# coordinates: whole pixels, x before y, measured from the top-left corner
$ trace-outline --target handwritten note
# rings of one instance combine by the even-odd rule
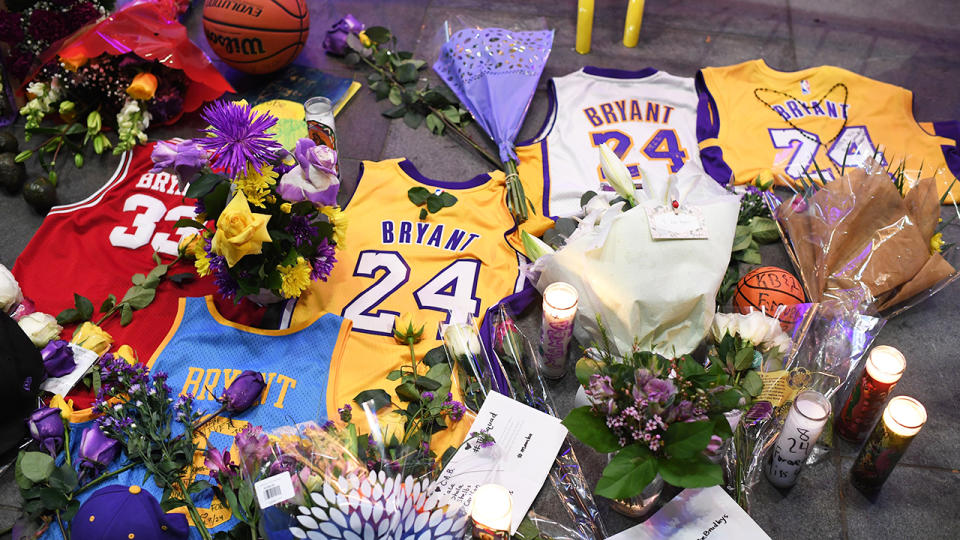
[[[437,484],[444,500],[469,507],[473,494],[480,485],[491,483],[502,485],[511,492],[512,504],[511,535],[515,532],[544,482],[567,432],[560,420],[495,392],[491,392],[481,408],[471,429],[471,434],[482,431],[494,437],[495,445],[485,448],[469,439],[457,452],[440,475]]]
[[[695,206],[686,206],[676,209],[665,206],[652,207],[645,208],[647,214],[651,235],[654,240],[667,239],[705,239],[709,237],[704,216],[701,209]]]
[[[718,485],[710,488],[684,490],[645,522],[609,538],[608,540],[739,540],[747,538],[754,540],[771,539]]]

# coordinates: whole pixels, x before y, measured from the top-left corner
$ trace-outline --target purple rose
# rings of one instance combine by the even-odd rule
[[[96,472],[105,468],[119,455],[120,449],[119,441],[108,437],[100,430],[98,426],[94,425],[85,429],[82,434],[79,450],[80,462],[80,467],[84,467]]]
[[[296,202],[308,200],[318,205],[329,206],[335,205],[340,182],[336,174],[337,152],[324,145],[317,145],[312,139],[304,138],[298,141],[294,150],[294,156],[298,164],[292,169],[283,175],[277,187],[277,192],[285,201]]]
[[[644,391],[651,401],[660,402],[665,402],[676,393],[676,389],[671,380],[658,379],[654,378],[649,380],[644,386]]]
[[[347,37],[351,34],[356,34],[364,30],[365,25],[357,20],[352,14],[347,14],[346,16],[335,23],[327,32],[322,44],[323,48],[329,53],[339,56],[345,55],[349,50],[347,43]]]
[[[76,367],[76,363],[74,359],[74,353],[67,342],[63,340],[52,340],[41,351],[44,369],[50,377],[62,377],[72,372]]]
[[[253,406],[260,397],[266,385],[263,376],[260,372],[249,370],[245,370],[236,378],[224,392],[220,399],[226,410],[232,413],[241,413]]]
[[[39,443],[53,456],[55,456],[59,447],[63,444],[64,438],[64,425],[61,415],[61,410],[57,408],[44,407],[37,410],[31,414],[27,421],[30,434],[33,439]]]
[[[157,143],[151,155],[154,165],[150,172],[157,173],[165,170],[171,171],[178,176],[181,188],[195,180],[199,172],[208,163],[208,152],[199,147],[193,140],[186,140],[177,143],[166,141],[161,141]]]

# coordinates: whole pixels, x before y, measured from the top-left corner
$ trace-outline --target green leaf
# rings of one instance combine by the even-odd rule
[[[649,450],[637,444],[632,444],[619,451],[604,469],[595,491],[599,495],[612,499],[623,499],[638,495],[655,477],[657,472],[657,461]]]
[[[154,288],[150,288],[143,286],[137,286],[135,285],[129,289],[120,302],[123,303],[135,310],[143,309],[151,303],[155,297],[156,291]]]
[[[160,503],[161,508],[166,512],[168,512],[174,509],[182,507],[187,506],[187,504],[185,500],[174,498],[169,498]]]
[[[748,226],[740,225],[736,226],[734,241],[731,251],[734,252],[741,251],[747,248],[752,240],[752,235]]]
[[[680,370],[684,377],[689,377],[706,373],[706,371],[702,365],[690,356],[684,356],[680,359],[679,364]]]
[[[362,405],[365,401],[373,400],[374,404],[374,410],[378,411],[382,408],[387,406],[391,403],[391,399],[388,393],[381,389],[372,389],[358,393],[354,399],[357,404]]]
[[[377,72],[373,72],[373,73],[368,74],[367,79],[369,84],[371,84],[371,85],[376,82],[383,80],[383,78],[381,74]]]
[[[396,392],[399,399],[409,402],[412,401],[418,401],[420,398],[420,394],[413,383],[408,382],[400,385],[397,387]]]
[[[422,362],[428,366],[433,367],[440,364],[447,364],[447,357],[443,346],[439,346],[432,349],[425,354],[422,360]]]
[[[199,480],[192,483],[187,489],[188,494],[196,494],[211,488],[213,486],[207,481],[203,480]]]
[[[54,488],[66,493],[73,491],[78,485],[78,477],[76,471],[70,466],[65,464],[55,469],[48,479],[49,485]]]
[[[18,154],[15,158],[15,162],[21,163],[29,159],[33,154],[33,150],[24,150]]]
[[[114,307],[116,303],[116,296],[113,294],[108,294],[107,298],[102,302],[99,312],[101,313],[105,313]]]
[[[392,35],[387,28],[379,26],[374,26],[366,29],[365,34],[373,43],[380,44],[386,43],[391,39]]]
[[[49,455],[43,452],[22,452],[18,462],[21,473],[26,479],[34,483],[40,483],[46,481],[51,475],[55,468],[54,459]]]
[[[457,198],[451,194],[445,191],[443,191],[438,195],[444,207],[451,207],[455,205],[457,201]]]
[[[749,222],[749,227],[753,237],[759,244],[768,244],[778,241],[780,237],[779,231],[775,222],[770,218],[760,216],[756,216]]]
[[[728,419],[724,414],[720,413],[721,414],[715,414],[710,417],[714,425],[714,430],[713,434],[725,439],[726,439],[732,435],[732,431]]]
[[[405,124],[412,129],[417,129],[423,123],[424,119],[424,115],[416,111],[408,110],[404,115],[403,119]]]
[[[194,219],[188,218],[181,218],[174,223],[174,228],[188,227],[191,228],[203,229],[205,225]]]
[[[394,119],[402,117],[407,113],[407,109],[406,105],[401,104],[386,110],[382,112],[382,115],[389,118]]]
[[[740,406],[740,401],[743,396],[737,389],[729,389],[713,395],[711,401],[722,410],[728,410],[736,408]]]
[[[416,205],[419,206],[423,205],[431,195],[431,192],[427,189],[423,187],[418,186],[408,190],[408,197],[411,202]]]
[[[602,365],[599,361],[593,359],[587,356],[585,356],[578,360],[575,367],[575,376],[582,386],[586,387],[590,384],[590,379],[593,374],[599,373]]]
[[[415,380],[415,385],[419,390],[424,391],[433,391],[439,389],[442,385],[439,381],[423,376],[417,376]]]
[[[131,282],[135,285],[139,286],[143,284],[146,280],[146,276],[145,275],[141,273],[136,273],[138,274],[134,274],[131,278]]]
[[[26,491],[33,487],[34,483],[25,476],[22,471],[22,462],[25,452],[20,452],[17,456],[14,474],[15,472],[15,480],[21,491]]]
[[[748,394],[752,397],[760,396],[763,386],[762,379],[756,371],[750,370],[744,376],[741,381],[741,385]]]
[[[144,284],[142,286],[146,288],[151,288],[155,289],[159,284],[160,280],[166,273],[170,265],[159,264],[151,270],[146,277]]]
[[[355,52],[349,52],[344,58],[344,62],[350,65],[354,65],[358,64],[361,60],[360,55]]]
[[[56,318],[58,325],[65,325],[80,322],[84,320],[79,310],[72,308],[68,308],[59,313]]]
[[[758,265],[762,263],[762,259],[761,255],[759,251],[755,249],[747,249],[740,253],[737,258],[744,263],[754,265]]]
[[[388,96],[389,101],[394,105],[398,106],[403,104],[402,91],[398,87],[394,86],[390,88]]]
[[[400,83],[406,83],[418,80],[419,76],[417,67],[411,63],[403,63],[397,68],[395,76]]]
[[[254,497],[254,493],[250,483],[244,481],[239,488],[239,501],[242,509],[251,509]]]
[[[132,314],[133,308],[128,304],[124,304],[121,310],[121,326],[127,326],[132,320]]]
[[[428,215],[427,209],[425,208],[421,208],[419,213],[418,215],[418,219],[422,221],[426,219]]]
[[[752,366],[754,358],[754,347],[748,345],[736,352],[734,364],[734,369],[737,371],[742,371],[748,369]]]
[[[658,459],[658,469],[665,482],[681,488],[691,488],[708,487],[721,484],[723,480],[723,474],[722,467],[718,464],[711,463],[702,455],[692,459],[683,460],[677,459]]]
[[[36,127],[25,127],[25,132],[32,134],[55,135],[60,135],[60,129],[38,126]]]
[[[191,282],[196,279],[197,275],[193,273],[189,272],[179,273],[168,276],[168,279],[178,285],[182,285]]]
[[[431,112],[430,114],[426,116],[425,121],[427,129],[434,135],[441,135],[445,127],[442,121],[436,114]]]
[[[451,106],[444,109],[443,112],[449,121],[455,124],[459,123],[461,119],[461,114],[459,110],[455,107]]]
[[[381,101],[386,98],[387,98],[391,87],[390,84],[384,81],[381,81],[371,85],[371,90],[374,91],[375,95],[377,101]]]
[[[566,416],[562,422],[575,437],[598,452],[607,453],[618,450],[620,446],[616,435],[607,427],[605,420],[592,413],[589,406],[575,408]]]
[[[713,430],[713,422],[707,421],[697,422],[676,422],[671,424],[664,435],[665,449],[666,454],[675,459],[686,459],[701,453],[709,443]]]
[[[438,196],[431,194],[427,200],[427,210],[431,213],[435,213],[443,209],[444,207],[442,200]]]
[[[227,204],[227,197],[229,193],[230,185],[227,181],[217,185],[211,193],[203,197],[204,204],[208,218],[214,222],[217,220]]]
[[[399,380],[403,373],[400,369],[392,371],[386,376],[387,380],[394,381]]]
[[[45,487],[37,490],[36,492],[46,508],[53,510],[57,510],[65,508],[69,502],[66,493],[52,487]]]
[[[200,177],[189,184],[185,192],[184,196],[188,198],[200,198],[210,193],[220,182],[225,182],[225,178],[219,174],[209,173],[203,173]]]
[[[581,196],[580,201],[580,206],[585,207],[597,194],[596,192],[591,190],[586,192]]]

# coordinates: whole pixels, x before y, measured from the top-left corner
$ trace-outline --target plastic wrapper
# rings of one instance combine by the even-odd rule
[[[690,161],[676,175],[674,188],[681,196],[680,206],[701,214],[707,238],[687,239],[653,239],[647,213],[663,206],[661,195],[667,191],[648,184],[640,193],[639,205],[622,212],[622,203],[607,205],[597,196],[587,205],[589,211],[563,246],[554,253],[540,256],[528,270],[539,291],[555,281],[571,283],[580,294],[574,335],[582,345],[599,340],[598,318],[612,338],[612,348],[621,355],[632,351],[635,335],[639,348],[671,357],[688,353],[696,349],[709,328],[715,309],[715,298],[725,273],[732,249],[740,200],[707,177]]]
[[[885,323],[885,319],[862,312],[865,296],[862,290],[838,291],[824,302],[798,305],[796,320],[789,329],[792,344],[782,361],[785,374],[765,380],[763,393],[751,409],[743,414],[728,443],[722,448],[727,490],[748,513],[754,490],[771,448],[780,432],[794,395],[805,388],[817,390],[831,400],[834,411],[839,407],[838,400],[849,384],[862,358]],[[807,460],[808,465],[823,460],[832,446],[832,423],[831,419]]]
[[[456,322],[441,324],[441,334],[451,371],[455,376],[463,397],[463,404],[476,414],[494,385],[494,376],[492,372],[493,363],[489,360],[490,356],[481,340],[475,318],[468,313],[464,322]],[[451,314],[451,320],[464,320],[464,317]]]
[[[493,350],[495,358],[501,366],[517,400],[556,417],[557,412],[552,399],[547,392],[546,386],[539,369],[540,356],[537,350],[519,329],[503,304],[500,304],[497,310],[493,312]],[[580,536],[572,536],[550,533],[541,527],[540,532],[555,538],[603,538],[607,535],[597,507],[569,439],[563,443],[549,474],[551,483]]]
[[[940,203],[934,178],[923,178],[908,186],[904,175],[891,175],[870,160],[864,168],[848,169],[845,174],[822,185],[807,183],[804,190],[782,201],[773,194],[766,194],[764,198],[781,228],[788,253],[799,274],[808,297],[813,301],[821,302],[835,297],[850,289],[861,289],[867,293],[866,304],[889,318],[931,296],[960,276],[954,268],[933,245],[937,240]]]
[[[72,58],[80,57],[93,58],[106,54],[117,56],[132,53],[145,60],[156,61],[169,68],[183,71],[189,81],[184,94],[182,109],[167,120],[168,124],[175,122],[183,112],[189,112],[197,109],[205,102],[215,99],[224,93],[234,91],[203,51],[190,41],[185,28],[176,18],[189,3],[170,0],[142,0],[126,5],[101,21],[78,30],[58,47],[52,47],[40,59],[41,66],[57,57]]]
[[[328,425],[321,427],[313,422],[280,428],[265,436],[240,438],[238,442],[242,473],[246,481],[252,484],[289,473],[293,483],[294,497],[262,509],[261,531],[268,540],[303,538],[365,538],[383,540],[397,540],[413,538],[459,540],[468,532],[469,520],[466,510],[458,505],[444,505],[435,491],[431,476],[416,476],[393,472],[389,466],[376,471],[356,457],[356,449],[349,436]]]

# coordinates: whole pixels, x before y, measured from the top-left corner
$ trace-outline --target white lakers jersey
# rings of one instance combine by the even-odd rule
[[[678,172],[685,163],[692,160],[699,165],[698,143],[696,138],[697,100],[693,79],[676,76],[650,68],[637,71],[605,69],[588,66],[571,74],[553,79],[550,84],[550,110],[541,132],[531,143],[516,148],[520,162],[519,171],[529,198],[545,216],[558,217],[570,216],[580,211],[580,198],[585,191],[613,190],[605,180],[599,164],[598,144],[607,144],[626,163],[637,185],[641,183],[643,174],[663,176]]]

